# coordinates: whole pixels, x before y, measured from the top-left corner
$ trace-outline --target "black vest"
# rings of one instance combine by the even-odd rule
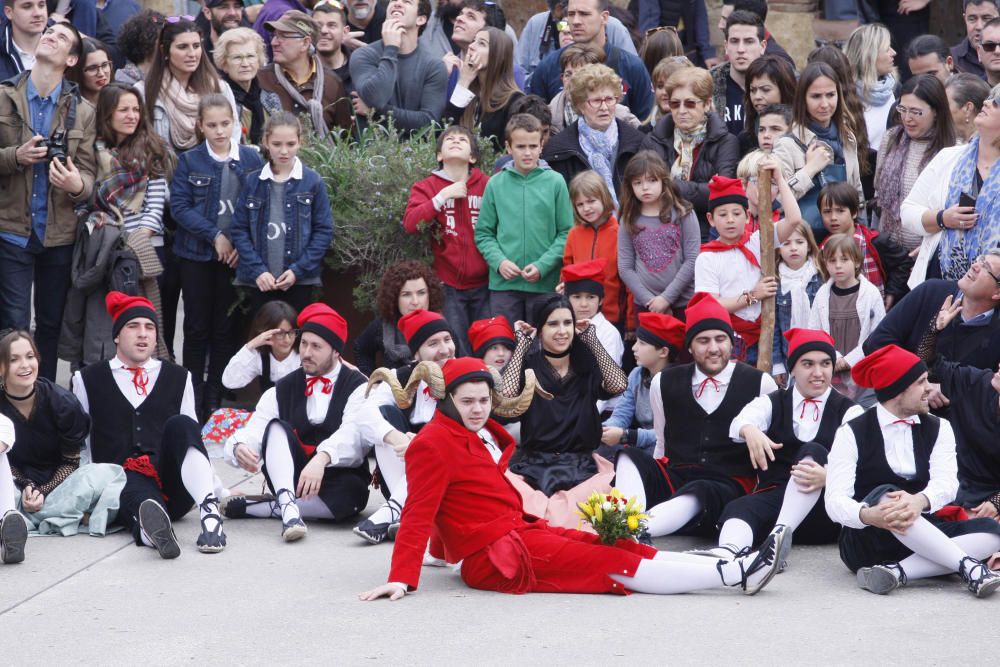
[[[737,446],[729,437],[730,424],[742,408],[759,395],[762,372],[743,363],[737,363],[722,402],[713,413],[707,414],[694,398],[692,388],[695,365],[691,363],[666,368],[660,375],[661,396],[666,422],[664,435],[665,453],[670,466],[696,465],[727,476],[753,476],[754,472],[745,447]]]
[[[911,427],[913,439],[914,456],[916,472],[912,479],[906,479],[896,474],[889,465],[885,453],[885,446],[876,411],[874,407],[848,423],[853,432],[857,444],[858,456],[856,471],[854,499],[860,502],[875,488],[884,484],[892,484],[912,494],[922,491],[930,480],[929,460],[940,430],[940,420],[932,415],[921,415],[920,423]]]
[[[780,466],[790,466],[794,463],[800,447],[805,443],[797,438],[794,431],[793,394],[792,389],[773,391],[769,396],[772,407],[771,425],[766,434],[774,442],[782,443],[783,447],[775,452],[776,459],[774,463]],[[850,399],[836,391],[831,390],[823,408],[819,429],[813,441],[821,445],[829,451],[832,446],[836,433],[847,411],[856,404]],[[807,412],[813,408],[807,406]]]
[[[258,382],[260,390],[262,392],[275,386],[270,377],[270,364],[271,354],[266,345],[259,350],[261,362],[261,373]]]
[[[312,446],[316,446],[336,432],[341,426],[344,409],[351,394],[358,386],[367,382],[366,377],[357,371],[342,365],[333,388],[332,395],[325,420],[318,424],[311,424],[306,413],[307,398],[304,393],[306,386],[306,374],[300,367],[277,382],[275,386],[279,417],[294,429],[303,443]],[[313,391],[320,391],[321,387],[317,383]]]
[[[91,448],[93,462],[122,464],[126,458],[147,454],[155,465],[159,456],[164,426],[170,417],[180,414],[188,373],[184,368],[167,361],[163,361],[155,383],[145,400],[135,409],[118,388],[108,362],[87,365],[81,372],[89,403]]]

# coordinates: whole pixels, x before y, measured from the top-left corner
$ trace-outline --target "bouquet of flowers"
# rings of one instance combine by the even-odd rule
[[[635,539],[645,528],[647,515],[643,513],[643,507],[637,502],[635,497],[627,498],[617,489],[612,489],[610,493],[593,492],[585,502],[578,503],[582,520],[589,522],[604,544],[612,545],[620,539]]]

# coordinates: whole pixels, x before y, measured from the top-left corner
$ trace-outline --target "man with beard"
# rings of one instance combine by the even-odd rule
[[[347,42],[347,47],[353,50],[382,39],[382,28],[386,18],[386,7],[375,0],[346,0],[347,18],[352,35]]]
[[[220,35],[227,30],[242,26],[249,27],[249,23],[244,20],[244,0],[204,0],[201,13],[196,22],[205,37],[205,48],[211,61],[215,45]]]
[[[350,28],[347,22],[347,16],[344,6],[337,0],[326,0],[314,8],[312,17],[319,27],[319,38],[316,44],[316,50],[324,68],[328,69],[338,76],[343,84],[345,92],[349,93],[353,90],[349,68],[350,51],[345,44],[350,36]]]

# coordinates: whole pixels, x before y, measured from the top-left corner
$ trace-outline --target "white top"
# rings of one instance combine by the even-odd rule
[[[379,409],[381,406],[397,405],[390,389],[386,383],[382,382],[373,388],[359,411],[357,421],[361,436],[366,445],[372,445],[384,442],[384,437],[395,429],[389,422],[384,419]],[[422,380],[418,386],[410,419],[413,424],[423,424],[429,422],[436,410],[437,402],[429,393],[429,388]],[[394,369],[393,373],[398,375],[398,371]]]
[[[10,42],[14,47],[23,67],[23,71],[28,71],[33,69],[36,59],[34,52],[27,51],[21,48],[12,38]]]
[[[112,375],[118,389],[134,408],[138,408],[152,392],[162,367],[162,361],[152,358],[146,361],[141,367],[145,369],[148,380],[145,392],[141,393],[133,382],[133,372],[126,369],[125,363],[117,356],[106,362],[111,368]],[[199,422],[195,409],[194,393],[190,372],[185,371],[186,375],[184,392],[183,393],[180,414],[190,417],[194,422]],[[77,371],[74,375],[71,383],[73,392],[79,400],[84,411],[89,415],[89,400],[85,384],[81,376],[81,372]],[[86,437],[85,457],[80,463],[91,461],[90,436]]]
[[[722,402],[728,389],[737,362],[731,361],[715,378],[709,378],[696,365],[692,380],[692,392],[695,400],[707,414],[712,414]],[[656,444],[653,457],[660,458],[664,456],[665,446],[663,438],[665,423],[665,417],[661,395],[659,373],[652,378],[649,392],[653,419],[653,426],[656,436]],[[764,372],[761,377],[759,396],[764,396],[778,389],[774,379]]]
[[[206,140],[204,143],[209,154],[216,162],[239,161],[239,144],[230,140],[230,150],[228,155],[221,155],[214,152],[211,146]]]
[[[882,140],[887,128],[889,115],[892,110],[898,103],[894,96],[891,96],[882,106],[865,106],[863,113],[868,134],[869,144],[872,148],[881,146]]]
[[[695,263],[694,292],[707,292],[722,298],[738,297],[742,292],[753,289],[762,276],[760,266],[754,266],[735,245],[733,249],[719,252],[700,252]],[[734,315],[748,321],[756,320],[761,315],[761,304],[757,303],[734,311]],[[746,247],[759,261],[761,256],[759,232],[754,232],[746,243]]]
[[[818,433],[824,412],[833,389],[830,387],[820,396],[807,404],[803,395],[793,385],[792,410],[792,426],[795,436],[802,442],[812,442]],[[735,442],[742,443],[746,440],[740,436],[741,429],[747,425],[753,425],[764,433],[770,428],[772,419],[772,403],[769,396],[761,396],[748,403],[732,422],[729,435]],[[842,419],[841,424],[845,424],[852,419],[861,415],[864,411],[863,407],[855,405],[848,409]]]
[[[11,419],[4,415],[0,414],[0,454],[6,453],[14,446],[15,440],[15,428]]]
[[[857,346],[844,355],[838,353],[838,357],[843,356],[852,367],[865,356],[862,348],[863,344],[885,316],[884,302],[878,289],[863,276],[859,277],[860,287],[856,302],[856,306],[860,327],[860,333]],[[830,331],[829,305],[833,280],[831,279],[820,287],[814,299],[810,315],[809,328],[826,331]]]
[[[856,471],[859,454],[854,434],[850,426],[844,425],[838,431],[828,459],[825,500],[826,510],[832,520],[847,527],[861,529],[867,526],[860,520],[860,512],[866,505],[853,499],[855,489]],[[939,434],[931,453],[929,463],[930,480],[922,492],[929,500],[929,513],[936,512],[955,498],[958,488],[956,449],[955,437],[950,422],[941,418]],[[877,402],[875,408],[884,441],[886,459],[891,469],[899,476],[909,478],[917,474],[913,447],[912,430],[908,424],[896,423],[899,418]],[[920,416],[912,416],[910,420],[920,423]]]
[[[297,156],[293,162],[293,166],[287,180],[301,180],[303,176],[303,163]],[[258,176],[259,180],[276,180],[270,162],[268,161],[261,170]]]
[[[317,445],[317,452],[325,452],[331,457],[329,467],[354,467],[363,462],[368,449],[363,445],[357,425],[358,412],[363,403],[366,384],[362,384],[351,393],[345,406],[340,428],[328,438]],[[276,390],[273,386],[261,396],[253,414],[244,427],[228,439],[224,447],[225,457],[233,466],[237,465],[234,450],[237,443],[245,444],[259,455],[266,427],[272,420],[279,418]],[[326,419],[333,393],[323,393],[321,383],[316,383],[311,394],[306,397],[306,413],[310,424],[320,424]],[[339,361],[332,371],[324,376],[335,384],[342,365]]]
[[[918,177],[909,193],[901,205],[900,215],[903,228],[910,233],[922,235],[923,239],[907,284],[911,290],[925,280],[929,262],[940,242],[941,232],[929,233],[924,229],[921,219],[924,212],[928,210],[938,211],[944,208],[947,197],[951,173],[964,152],[968,148],[965,144],[943,149],[933,157]]]
[[[244,345],[231,359],[224,370],[222,377],[222,384],[228,389],[236,389],[244,387],[262,374],[262,364],[259,352],[251,349]],[[293,350],[285,359],[280,361],[270,354],[270,380],[273,384],[301,366],[301,361],[297,352]]]

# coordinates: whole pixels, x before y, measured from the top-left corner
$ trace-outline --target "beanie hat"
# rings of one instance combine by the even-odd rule
[[[112,338],[116,338],[127,322],[135,318],[144,317],[153,321],[154,325],[158,326],[157,314],[149,300],[140,296],[130,296],[118,291],[110,291],[105,298],[106,308],[113,321],[112,332]]]
[[[595,294],[602,298],[606,295],[602,280],[607,261],[604,257],[569,265],[563,268],[560,275],[560,279],[564,284],[564,292],[567,297],[573,294],[584,293]]]
[[[852,377],[858,385],[874,389],[878,401],[883,403],[902,393],[922,375],[929,370],[926,365],[916,354],[892,344],[876,350],[854,365],[851,372]]]
[[[313,303],[304,308],[298,317],[297,324],[301,331],[314,333],[331,345],[338,353],[342,351],[345,345],[348,333],[347,323],[343,317],[333,309],[324,303]]]
[[[826,354],[836,363],[836,351],[834,345],[834,339],[825,331],[801,328],[793,328],[785,332],[784,336],[788,342],[787,368],[789,372],[794,368],[799,358],[806,353],[812,351],[818,351]]]
[[[718,301],[715,297],[706,292],[698,292],[690,300],[685,311],[686,319],[686,333],[684,341],[685,347],[689,346],[694,337],[703,331],[712,330],[720,330],[726,333],[731,340],[735,337],[729,313]]]
[[[443,316],[438,313],[422,309],[418,309],[408,313],[400,318],[398,322],[398,327],[406,340],[411,353],[416,354],[417,350],[432,336],[441,332],[451,332],[450,328]]]
[[[744,208],[748,208],[748,199],[741,180],[737,178],[731,178],[718,175],[713,175],[708,185],[709,189],[708,206],[709,211],[715,210],[715,208],[724,204],[736,203]]]
[[[482,358],[491,347],[496,344],[502,344],[513,350],[515,346],[515,337],[512,327],[505,316],[500,315],[488,319],[478,320],[472,323],[468,331],[468,335],[474,356]]]

